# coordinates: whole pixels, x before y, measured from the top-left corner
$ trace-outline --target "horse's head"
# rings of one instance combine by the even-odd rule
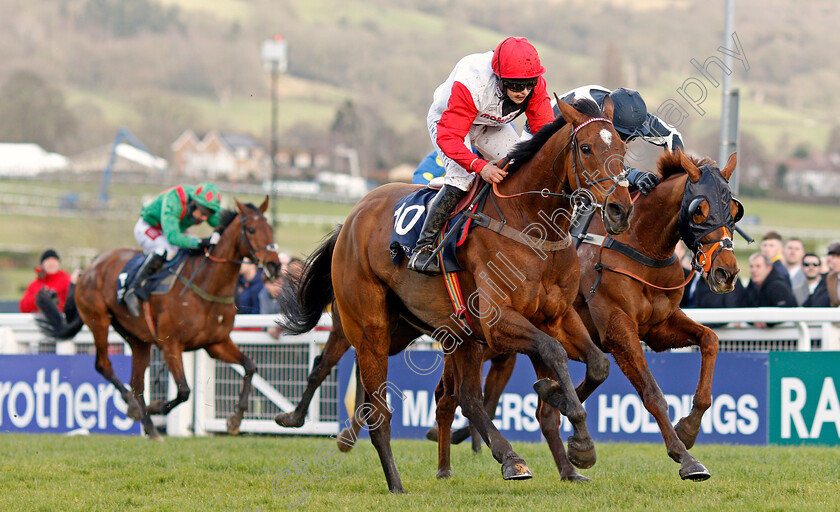
[[[587,100],[578,100],[574,107],[562,101],[558,101],[558,106],[565,121],[571,125],[570,151],[566,157],[565,174],[566,183],[574,184],[576,189],[587,188],[602,211],[602,219],[607,232],[611,234],[620,234],[628,229],[633,207],[628,190],[628,185],[623,167],[626,146],[612,126],[613,106],[612,102],[607,96],[602,112],[594,102]]]
[[[225,230],[225,236],[229,232],[238,232],[236,243],[236,256],[241,259],[247,257],[256,264],[259,268],[263,268],[268,279],[276,279],[280,274],[281,266],[273,236],[273,229],[264,216],[269,203],[269,199],[267,196],[259,207],[249,203],[243,204],[236,200],[238,215]]]
[[[694,253],[694,265],[705,272],[711,290],[717,293],[725,293],[733,290],[739,269],[734,253],[733,232],[735,223],[742,217],[744,212],[742,204],[732,196],[728,181],[736,167],[737,157],[735,152],[730,156],[725,167],[721,170],[711,165],[698,165],[684,153],[679,152],[680,163],[688,175],[682,200],[678,222],[678,226],[681,238]]]

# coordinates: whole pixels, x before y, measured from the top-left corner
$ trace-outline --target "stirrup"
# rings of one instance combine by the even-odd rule
[[[436,257],[433,254],[435,249],[433,245],[427,245],[413,252],[409,260],[407,268],[410,270],[428,275],[436,275],[441,274],[441,269]],[[418,264],[418,260],[420,260],[424,253],[428,254],[422,263]]]

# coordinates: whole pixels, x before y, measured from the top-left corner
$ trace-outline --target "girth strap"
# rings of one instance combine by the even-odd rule
[[[209,302],[228,304],[234,303],[234,296],[218,296],[212,295],[206,292],[182,276],[178,274],[178,279],[187,287],[188,287],[203,299]]]

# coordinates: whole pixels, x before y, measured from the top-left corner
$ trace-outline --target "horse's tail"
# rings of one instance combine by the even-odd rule
[[[334,292],[331,276],[331,266],[334,249],[341,229],[340,224],[326,239],[318,249],[310,255],[300,276],[289,276],[289,286],[283,286],[280,294],[277,299],[280,306],[281,317],[277,322],[282,329],[292,334],[301,334],[311,330],[317,325],[326,307],[334,300]]]
[[[53,297],[54,293],[44,288],[36,294],[35,303],[42,314],[36,318],[37,324],[42,333],[56,340],[68,340],[74,337],[84,325],[76,307],[74,295],[76,285],[70,285],[65,304],[65,312],[62,313]]]

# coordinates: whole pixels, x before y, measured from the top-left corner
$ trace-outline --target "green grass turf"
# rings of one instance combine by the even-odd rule
[[[233,511],[286,510],[299,498],[301,510],[661,510],[837,510],[840,485],[840,447],[763,447],[700,445],[691,450],[712,472],[712,479],[699,483],[680,481],[677,465],[668,458],[661,444],[598,443],[598,464],[583,473],[595,480],[586,485],[561,482],[545,444],[514,443],[514,448],[528,463],[535,477],[527,481],[505,482],[486,447],[475,457],[466,445],[453,448],[453,478],[443,481],[435,480],[436,446],[428,441],[394,441],[394,453],[408,495],[389,495],[375,451],[367,440],[337,461],[335,470],[324,472],[316,463],[319,447],[333,445],[329,438],[243,436],[188,439],[167,438],[163,443],[151,443],[139,437],[30,435],[0,434],[0,489],[0,510],[77,510],[81,511],[144,510],[229,510]],[[271,488],[276,479],[276,491],[297,483],[307,490],[282,495]],[[318,485],[296,472],[306,467]]]

